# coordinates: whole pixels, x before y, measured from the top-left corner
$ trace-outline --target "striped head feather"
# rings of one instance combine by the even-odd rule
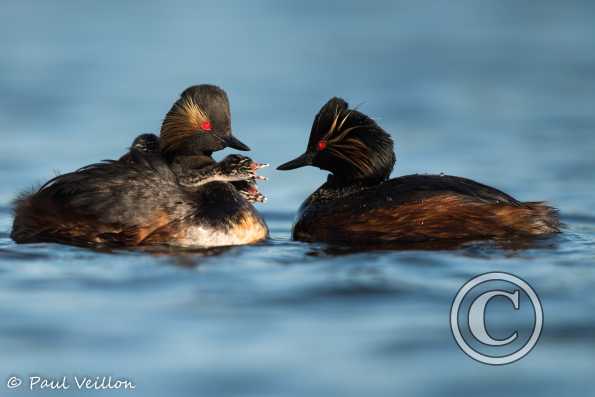
[[[205,111],[190,97],[181,97],[173,106],[166,116],[162,124],[160,136],[162,150],[169,151],[178,148],[185,140],[203,132],[208,133],[210,129],[210,121]],[[209,127],[203,131],[202,127]]]
[[[160,137],[162,153],[168,155],[181,152],[204,151],[212,151],[221,150],[227,146],[234,147],[224,142],[226,137],[231,137],[231,120],[229,102],[226,93],[218,87],[212,85],[204,84],[189,87],[181,95],[166,115],[161,127]]]
[[[321,109],[314,121],[308,145],[308,152],[313,153],[313,165],[330,171],[337,176],[349,179],[365,179],[384,180],[389,177],[395,162],[395,156],[393,148],[393,140],[374,120],[355,109],[349,109],[347,102],[339,98],[332,98]]]

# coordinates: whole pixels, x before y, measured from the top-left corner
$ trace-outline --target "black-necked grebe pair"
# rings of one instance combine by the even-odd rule
[[[250,149],[232,135],[228,98],[224,91],[212,85],[199,85],[186,89],[167,114],[161,128],[160,137],[147,133],[136,138],[129,152],[119,160],[90,165],[77,171],[54,178],[37,191],[17,199],[12,237],[18,243],[39,242],[55,242],[88,246],[106,245],[113,246],[166,245],[206,247],[255,243],[268,237],[266,224],[250,203],[264,201],[255,184],[256,170],[263,166],[244,156],[232,155],[217,163],[211,158],[212,152],[228,147],[244,150]],[[439,175],[410,175],[388,180],[395,162],[392,139],[377,123],[339,98],[332,98],[315,117],[306,151],[303,155],[277,168],[285,170],[311,165],[330,172],[329,179],[302,204],[292,235],[297,240],[355,244],[490,239],[545,236],[559,232],[560,223],[555,209],[540,202],[521,202],[500,191],[465,178]]]

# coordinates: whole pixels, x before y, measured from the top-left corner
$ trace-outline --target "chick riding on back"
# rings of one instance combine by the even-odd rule
[[[159,137],[153,134],[142,134],[136,137],[131,148],[148,153],[161,154],[172,170],[177,175],[182,176],[189,171],[213,166],[217,163],[212,157],[212,153],[228,147],[248,152],[249,147],[233,136],[231,128],[231,113],[227,94],[219,87],[207,84],[203,84],[190,87],[183,91],[166,115],[162,124]],[[253,203],[266,201],[266,197],[260,193],[255,182],[247,180],[231,182],[241,195]],[[131,162],[130,152],[120,158],[120,161]]]
[[[268,230],[264,221],[249,202],[262,199],[251,187],[258,178],[255,173],[262,165],[242,156],[230,156],[216,164],[210,157],[212,152],[233,145],[244,149],[248,148],[231,135],[227,99],[223,91],[211,85],[207,91],[215,93],[221,106],[203,103],[204,108],[195,101],[192,89],[186,90],[181,99],[193,113],[182,113],[188,122],[182,123],[182,117],[176,112],[176,122],[168,124],[165,142],[150,134],[137,137],[129,153],[119,160],[90,165],[77,171],[56,177],[35,192],[23,195],[16,202],[12,238],[19,243],[54,242],[86,246],[118,246],[167,245],[205,247],[254,243],[268,237]],[[179,168],[176,173],[172,164],[176,159],[175,153],[186,151],[185,145],[193,146],[192,152],[205,159],[205,166],[187,169]],[[188,129],[196,125],[197,111],[202,119],[192,136]],[[244,184],[246,192],[241,192],[230,183]],[[170,159],[163,155],[165,146],[165,154],[174,154]],[[176,128],[180,128],[179,137],[175,135]],[[155,150],[158,141],[160,150]],[[221,94],[226,100],[221,102]]]

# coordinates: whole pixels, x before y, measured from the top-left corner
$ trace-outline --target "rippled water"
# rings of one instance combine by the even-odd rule
[[[133,379],[140,395],[360,396],[365,395],[592,395],[595,348],[595,214],[595,50],[595,9],[590,2],[540,2],[533,5],[511,1],[439,3],[349,2],[308,3],[248,2],[115,3],[55,4],[23,1],[3,4],[0,14],[0,135],[0,378],[38,374],[52,377],[109,375]],[[398,159],[395,175],[419,172],[445,173],[470,177],[504,190],[523,200],[548,200],[559,208],[567,226],[563,235],[525,248],[501,247],[488,243],[469,245],[456,250],[357,251],[293,242],[289,238],[292,219],[300,202],[326,178],[323,172],[312,169],[287,173],[264,171],[271,180],[261,187],[270,200],[260,207],[271,229],[271,240],[258,246],[162,255],[130,251],[101,252],[51,244],[15,245],[8,237],[11,224],[10,201],[18,192],[61,172],[122,153],[137,133],[157,130],[162,116],[183,87],[200,82],[220,83],[231,95],[234,132],[252,147],[254,159],[279,164],[302,152],[313,115],[331,95],[341,95],[375,117],[395,137]],[[495,270],[511,272],[527,280],[541,296],[545,315],[544,333],[537,347],[525,359],[506,367],[488,367],[465,357],[452,340],[448,319],[451,301],[462,284],[474,275]],[[501,327],[514,329],[514,320],[505,320]],[[0,383],[0,396],[10,392]]]

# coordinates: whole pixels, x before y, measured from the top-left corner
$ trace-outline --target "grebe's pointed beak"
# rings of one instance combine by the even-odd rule
[[[227,135],[223,136],[215,134],[215,136],[223,142],[226,147],[228,147],[239,150],[244,151],[248,151],[252,150],[248,146],[232,135]]]
[[[230,135],[226,137],[225,136],[224,140],[229,147],[239,150],[244,151],[248,151],[252,150],[248,146],[232,135]]]
[[[277,170],[290,170],[310,165],[312,164],[313,157],[311,153],[306,152],[295,159],[285,163],[277,167]]]

